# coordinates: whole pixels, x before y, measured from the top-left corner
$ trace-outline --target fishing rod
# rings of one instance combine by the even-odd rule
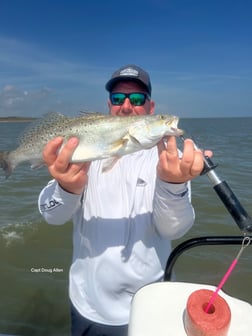
[[[213,188],[236,223],[240,229],[244,233],[252,233],[252,220],[226,181],[219,178],[214,169],[218,166],[212,162],[210,157],[203,155],[204,163],[204,167],[200,175],[206,174],[213,185]],[[194,146],[196,150],[200,150],[195,143],[194,142]],[[182,136],[179,137],[184,141],[186,139]]]

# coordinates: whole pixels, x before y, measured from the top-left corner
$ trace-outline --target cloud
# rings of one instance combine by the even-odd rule
[[[0,63],[1,67],[0,70],[2,75],[0,79],[2,84],[7,79],[17,83],[19,82],[29,85],[33,79],[38,83],[42,83],[49,80],[58,81],[73,79],[78,82],[79,76],[76,79],[75,75],[81,72],[77,65],[69,63],[49,53],[45,50],[41,50],[38,46],[24,43],[19,41],[0,38],[0,48],[1,46]]]
[[[76,114],[81,110],[107,112],[107,94],[104,88],[105,83],[115,69],[101,65],[102,61],[89,64],[83,58],[80,62],[67,58],[66,54],[62,55],[59,51],[43,49],[39,45],[26,43],[13,39],[0,37],[0,116],[40,116],[50,111],[57,111],[68,114]],[[234,73],[217,72],[187,71],[171,71],[156,64],[151,67],[146,66],[150,71],[153,87],[153,97],[156,102],[156,113],[167,113],[195,116],[236,115],[240,110],[242,115],[251,115],[252,102],[251,97],[251,72],[234,71]]]
[[[105,106],[104,80],[107,76],[108,69],[96,67],[92,65],[81,63],[81,64],[68,61],[46,51],[35,45],[30,45],[16,40],[0,38],[0,47],[1,51],[0,58],[0,116],[12,115],[37,116],[54,109],[59,109],[63,112],[76,112],[82,109],[87,109],[104,110]]]
[[[46,87],[38,90],[37,91],[33,90],[22,90],[12,85],[6,85],[0,92],[0,117],[7,116],[35,116],[39,114],[35,112],[42,113],[48,106],[48,104],[51,104],[53,100],[53,91]]]

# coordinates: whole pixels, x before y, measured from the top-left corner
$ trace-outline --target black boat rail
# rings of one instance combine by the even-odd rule
[[[174,248],[171,253],[167,261],[165,271],[164,277],[164,281],[171,281],[172,274],[173,268],[179,256],[184,252],[194,247],[196,247],[204,245],[241,245],[244,239],[244,236],[207,236],[205,237],[197,237],[189,239],[181,243]],[[252,245],[252,236],[245,236],[249,238],[250,238],[249,244],[247,245]]]

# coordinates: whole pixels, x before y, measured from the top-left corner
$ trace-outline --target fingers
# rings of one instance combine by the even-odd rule
[[[194,158],[191,165],[189,173],[192,177],[192,178],[198,176],[202,171],[204,167],[203,155],[201,151],[196,150],[194,153]]]
[[[168,136],[170,137],[163,138],[158,144],[158,148],[159,156],[164,150],[168,156],[171,157],[178,157],[178,153],[176,141],[176,137],[174,136]],[[166,141],[166,146],[165,144]]]
[[[158,144],[159,162],[157,168],[157,172],[159,177],[167,182],[176,183],[182,183],[190,180],[199,175],[202,171],[204,166],[203,153],[199,150],[195,149],[194,142],[190,139],[184,140],[184,146],[181,158],[178,151],[175,137],[168,137],[166,145],[163,141]],[[211,151],[206,151],[205,155],[213,156]]]
[[[184,142],[184,149],[181,161],[181,170],[185,175],[189,175],[191,170],[194,158],[195,153],[194,144],[192,140],[188,139],[187,138]]]
[[[195,146],[193,141],[190,139],[186,139],[184,142],[184,149],[181,161],[181,171],[182,171],[184,175],[186,175],[194,177],[198,175],[202,170],[204,165],[203,160],[203,155],[201,151],[199,150],[195,150]]]
[[[81,194],[88,180],[88,173],[90,162],[75,163],[71,163],[71,159],[74,152],[79,143],[78,138],[74,137],[70,139],[63,146],[63,138],[58,137],[54,139],[48,143],[45,147],[43,152],[43,156],[44,160],[48,167],[48,169],[53,178],[54,178],[65,191],[75,194]]]
[[[179,159],[178,155],[178,151],[176,142],[176,138],[174,136],[170,136],[161,140],[158,144],[158,150],[161,166],[168,170],[172,165],[176,165],[176,164]],[[168,164],[169,162],[169,166],[168,168]]]
[[[213,152],[209,150],[205,150],[204,153],[205,156],[212,157],[213,156]]]
[[[74,138],[69,139],[60,152],[57,157],[57,158],[54,163],[55,169],[60,173],[64,173],[68,168],[74,151],[78,145],[79,142],[77,138],[73,137]],[[72,167],[74,171],[75,169],[74,164]],[[77,165],[76,169],[78,167]]]
[[[56,159],[58,155],[58,152],[63,143],[63,139],[62,137],[58,137],[48,142],[44,148],[43,153],[43,159],[46,164],[49,165],[53,164]]]
[[[161,179],[168,182],[177,183],[178,181],[178,177],[179,163],[180,161],[175,137],[171,136],[164,139],[158,143],[159,163],[158,161],[157,169],[157,173],[160,179]]]
[[[63,142],[63,138],[62,137],[58,137],[48,142],[43,151],[43,158],[45,162],[48,166],[50,166],[54,165],[54,167],[57,171],[61,173],[66,171],[74,151],[78,145],[78,139],[74,137],[70,139],[69,140],[63,147],[62,150],[60,150],[62,146]]]

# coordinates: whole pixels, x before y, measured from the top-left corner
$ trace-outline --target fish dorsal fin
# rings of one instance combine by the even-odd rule
[[[25,128],[24,132],[23,132],[19,138],[19,143],[22,144],[22,143],[27,141],[27,138],[36,136],[36,135],[40,134],[40,132],[51,127],[59,122],[62,122],[62,120],[66,120],[69,118],[68,117],[60,113],[56,112],[51,112],[44,114],[42,117],[37,119]]]
[[[80,111],[79,113],[81,117],[92,118],[93,118],[103,117],[108,116],[104,114],[99,112],[94,112],[84,111]]]

